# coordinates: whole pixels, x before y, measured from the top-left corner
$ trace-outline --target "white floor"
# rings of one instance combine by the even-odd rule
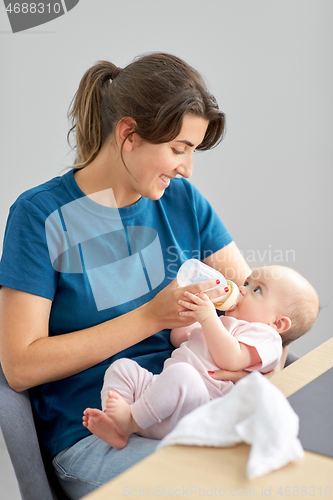
[[[8,500],[21,500],[21,498],[15,475],[13,469],[4,441],[3,436],[0,429],[0,484],[1,498]]]

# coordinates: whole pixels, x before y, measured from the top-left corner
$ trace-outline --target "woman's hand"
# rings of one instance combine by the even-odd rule
[[[216,380],[223,381],[230,381],[234,383],[238,382],[240,380],[246,376],[249,375],[250,372],[243,370],[234,371],[224,370],[218,370],[214,372],[209,372],[211,377]]]
[[[145,307],[149,310],[149,314],[152,320],[156,325],[157,331],[167,328],[176,328],[192,324],[195,320],[190,317],[182,316],[178,313],[189,310],[179,304],[179,300],[183,300],[189,302],[184,295],[185,290],[193,294],[197,295],[204,291],[210,300],[226,295],[223,285],[218,287],[217,286],[216,280],[212,279],[197,283],[192,284],[185,287],[179,287],[176,279],[175,279],[152,299]]]
[[[229,380],[235,383],[246,376],[250,374],[251,372],[243,370],[235,371],[222,370],[218,370],[209,374],[210,376],[216,380]],[[269,378],[278,373],[284,368],[287,356],[289,349],[289,345],[283,348],[282,355],[278,364],[274,369],[269,372],[262,374],[266,377]]]

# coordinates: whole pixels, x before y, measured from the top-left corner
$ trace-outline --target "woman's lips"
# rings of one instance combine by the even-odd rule
[[[165,175],[166,174],[161,174],[163,175],[160,175],[160,178],[165,185],[169,185],[170,183],[171,178]]]

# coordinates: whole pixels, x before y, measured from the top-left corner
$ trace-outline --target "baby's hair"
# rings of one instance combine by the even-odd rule
[[[309,331],[315,322],[319,313],[320,307],[318,297],[316,297],[316,303],[311,300],[306,300],[300,293],[299,296],[295,296],[290,302],[287,314],[291,320],[291,328],[282,336],[283,346],[287,346],[293,341],[297,339]]]
[[[196,150],[210,150],[222,140],[225,130],[225,115],[218,107],[215,97],[209,92],[201,75],[193,68],[181,59],[173,55],[162,53],[150,53],[139,57],[123,69],[107,61],[101,61],[86,71],[81,81],[77,92],[72,101],[69,113],[72,123],[68,136],[68,141],[71,133],[75,133],[76,158],[74,163],[77,168],[85,167],[94,160],[102,147],[111,136],[120,120],[130,116],[136,123],[135,128],[128,136],[135,133],[142,139],[153,144],[171,142],[180,132],[184,116],[190,114],[207,119],[209,123],[204,139]]]
[[[294,270],[287,267],[279,266],[275,266],[282,271],[282,277],[284,272],[295,278],[290,287],[290,291],[282,302],[284,308],[283,313],[291,319],[291,326],[288,331],[287,331],[281,335],[283,344],[283,346],[286,346],[303,335],[310,330],[317,318],[320,310],[320,303],[318,295],[315,289],[301,274]]]

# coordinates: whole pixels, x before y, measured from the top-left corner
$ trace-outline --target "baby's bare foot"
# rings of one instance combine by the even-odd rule
[[[139,427],[134,420],[132,416],[130,406],[121,395],[120,396],[117,392],[109,391],[107,400],[106,401],[106,406],[105,413],[113,422],[117,430],[120,435],[128,438],[130,434],[137,432],[140,428]]]
[[[121,449],[125,447],[127,443],[129,435],[135,432],[139,429],[132,417],[130,407],[126,401],[117,393],[109,391],[109,396],[106,402],[106,412],[96,409],[87,408],[84,412],[83,417],[83,425],[89,429],[92,433],[109,444],[111,446],[117,449]]]
[[[106,442],[111,446],[117,449],[120,449],[125,447],[127,443],[127,439],[119,435],[111,418],[108,417],[105,413],[98,409],[88,408],[84,411],[82,424],[86,427],[95,435]]]

